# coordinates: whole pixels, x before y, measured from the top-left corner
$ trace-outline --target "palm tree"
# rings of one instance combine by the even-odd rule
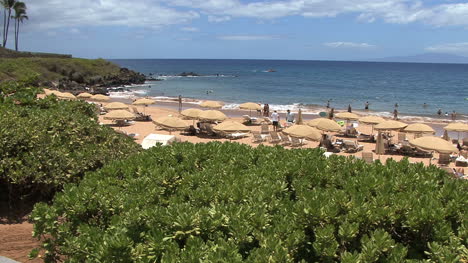
[[[12,10],[14,7],[17,1],[15,0],[0,0],[0,4],[2,5],[4,9],[4,13],[3,35],[3,47],[5,47],[7,42],[8,37],[8,33],[10,20]]]
[[[20,24],[21,22],[22,24],[25,19],[28,20],[28,16],[26,14],[26,4],[23,2],[16,2],[15,6],[14,7],[15,15],[11,17],[15,20],[15,50],[18,51],[19,33]]]

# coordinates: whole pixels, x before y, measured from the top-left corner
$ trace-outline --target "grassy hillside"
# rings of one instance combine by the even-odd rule
[[[103,59],[97,59],[93,60],[76,58],[52,58],[27,57],[23,58],[4,58],[0,59],[0,81],[19,79],[38,73],[40,81],[54,81],[63,78],[81,77],[86,80],[99,76],[104,76],[118,74],[120,67]]]

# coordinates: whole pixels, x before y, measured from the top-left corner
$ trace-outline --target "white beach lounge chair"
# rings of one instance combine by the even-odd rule
[[[143,149],[148,149],[155,146],[159,143],[163,145],[163,146],[168,145],[176,141],[176,139],[175,135],[155,134],[150,134],[144,138],[142,142],[142,145]]]

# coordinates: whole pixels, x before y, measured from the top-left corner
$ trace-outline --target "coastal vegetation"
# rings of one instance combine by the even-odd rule
[[[54,96],[50,96],[44,99],[35,99],[41,89],[36,87],[37,79],[32,78],[25,81],[0,83],[0,118],[2,122],[0,126],[0,208],[7,208],[9,212],[16,212],[23,203],[27,205],[41,200],[47,201],[67,183],[80,181],[86,172],[97,170],[105,164],[115,159],[124,158],[139,151],[140,147],[126,136],[116,133],[112,128],[100,125],[97,121],[96,110],[95,106],[81,101],[60,101]]]
[[[94,172],[88,173],[79,184],[68,184],[55,197],[52,204],[39,203],[30,216],[34,224],[34,236],[43,240],[44,258],[46,262],[66,261],[73,262],[320,262],[466,262],[468,258],[467,242],[468,232],[468,181],[449,178],[445,172],[434,166],[426,167],[422,164],[412,164],[407,161],[368,164],[360,160],[338,156],[324,157],[320,149],[300,149],[288,150],[281,147],[251,147],[243,144],[211,142],[206,144],[179,143],[166,147],[158,146],[123,160],[117,160]],[[37,256],[40,250],[34,250],[30,256]]]

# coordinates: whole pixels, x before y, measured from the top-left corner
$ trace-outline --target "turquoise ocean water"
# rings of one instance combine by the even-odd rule
[[[131,92],[112,95],[117,96],[127,96],[174,97],[181,95],[185,98],[218,100],[226,102],[225,108],[234,108],[240,103],[250,101],[270,104],[270,108],[281,110],[291,109],[296,110],[300,107],[306,112],[316,112],[323,111],[328,99],[331,100],[331,107],[338,109],[346,109],[350,103],[354,111],[362,111],[367,100],[370,104],[370,112],[378,115],[391,116],[395,103],[398,103],[398,111],[402,117],[420,116],[426,118],[438,118],[436,113],[439,108],[444,112],[457,111],[459,119],[468,120],[468,64],[387,63],[377,62],[300,61],[274,60],[221,60],[167,59],[113,60],[116,64],[147,74],[151,73],[164,81],[149,82],[145,85],[129,87]],[[194,72],[201,75],[200,77],[177,77],[181,72]],[[267,72],[272,68],[276,72]]]

